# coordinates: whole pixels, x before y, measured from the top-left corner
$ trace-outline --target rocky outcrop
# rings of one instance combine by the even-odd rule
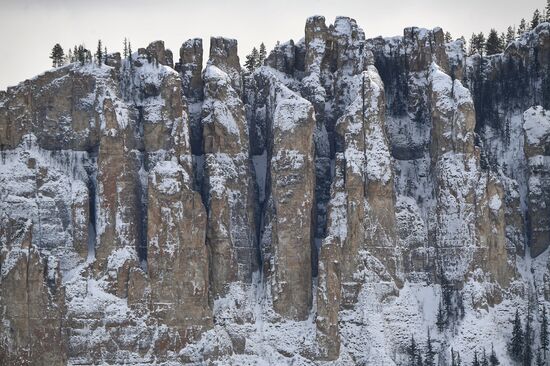
[[[33,225],[31,221],[18,220],[3,217],[0,235],[4,244],[0,256],[0,308],[3,316],[2,339],[0,346],[1,364],[42,365],[64,365],[67,361],[67,349],[66,334],[62,331],[64,312],[64,296],[58,262],[55,257],[43,257],[39,249],[32,242]]]
[[[201,333],[212,326],[212,315],[209,303],[209,267],[207,249],[205,245],[206,227],[206,213],[199,193],[192,191],[192,180],[186,171],[175,161],[164,161],[158,163],[149,175],[147,231],[148,237],[148,262],[147,266],[151,289],[151,314],[160,323],[177,330],[177,336],[170,335],[163,346],[171,350],[177,350],[192,341],[196,341]]]
[[[237,50],[237,40],[221,37],[210,37],[210,43],[209,64],[217,66],[217,67],[228,75],[231,81],[231,86],[240,97],[243,91],[242,88],[242,82],[241,67]]]
[[[251,72],[241,70],[236,40],[214,36],[204,71],[202,39],[184,41],[177,65],[161,40],[123,59],[112,53],[103,66],[73,64],[54,69],[0,93],[0,320],[0,364],[234,364],[267,362],[273,364],[405,364],[410,361],[405,351],[412,336],[422,345],[427,329],[439,351],[440,364],[448,363],[450,350],[459,350],[464,361],[472,358],[474,349],[493,347],[503,363],[509,362],[505,347],[513,314],[531,312],[534,323],[550,297],[547,146],[550,127],[548,105],[549,25],[543,23],[508,46],[503,55],[465,57],[462,41],[446,42],[442,29],[407,28],[401,37],[367,39],[353,18],[338,17],[332,25],[316,15],[307,20],[303,40],[278,43],[263,65]],[[536,299],[538,306],[529,308],[529,299]]]
[[[147,53],[157,62],[162,65],[168,66],[172,68],[174,67],[173,59],[173,55],[170,49],[165,49],[164,42],[159,40],[149,44],[149,45],[146,49]]]
[[[528,189],[527,196],[529,220],[529,228],[530,254],[535,257],[541,254],[548,248],[550,241],[550,217],[548,211],[550,207],[550,197],[546,188],[548,184],[548,175],[550,172],[550,167],[547,156],[550,133],[550,111],[544,109],[540,106],[529,108],[523,115],[523,127],[525,134],[524,151],[528,169]]]
[[[233,79],[217,65],[228,70],[232,65],[227,64],[228,60],[221,60],[219,54],[229,52],[226,47],[233,46],[233,41],[212,39],[211,54],[216,56],[210,59],[203,76],[205,83],[204,93],[205,97],[202,109],[205,192],[209,216],[207,234],[207,243],[210,255],[211,285],[214,298],[223,295],[226,291],[229,284],[234,281],[251,282],[252,274],[258,267],[258,254],[256,242],[255,225],[253,172],[248,156],[248,132],[243,104],[234,88]],[[224,46],[220,51],[215,48]],[[236,53],[236,42],[233,49]]]
[[[527,251],[538,257],[547,247],[545,240],[546,222],[537,218],[541,196],[532,201],[530,190],[532,171],[528,143],[524,126],[524,115],[531,107],[538,106],[549,110],[550,82],[550,23],[542,23],[530,32],[526,32],[516,40],[508,45],[502,54],[481,57],[478,53],[469,58],[465,74],[467,87],[471,90],[475,104],[476,122],[476,130],[480,135],[483,146],[483,163],[491,170],[498,173],[505,189],[504,198],[506,202],[505,214],[507,238],[510,247],[514,247],[516,253],[522,255]]]
[[[191,149],[194,155],[199,155],[203,154],[202,145],[202,137],[203,133],[201,119],[201,108],[204,97],[204,83],[202,78],[203,54],[202,39],[189,39],[181,45],[180,52],[180,60],[175,69],[180,73],[182,81],[183,93],[187,100],[189,114],[190,128],[190,137]]]
[[[273,213],[268,224],[271,228],[270,232],[272,253],[271,261],[272,275],[271,287],[274,310],[285,317],[292,319],[306,319],[309,313],[312,299],[311,246],[313,241],[311,230],[315,180],[313,160],[313,131],[315,127],[314,110],[310,103],[291,92],[282,85],[276,85],[274,92],[274,104],[272,132],[273,143],[269,165],[268,190],[272,204]]]

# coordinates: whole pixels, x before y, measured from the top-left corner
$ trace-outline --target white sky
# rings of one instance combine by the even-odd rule
[[[338,14],[355,18],[368,37],[401,35],[404,27],[411,25],[429,28],[440,26],[455,37],[463,35],[468,39],[472,32],[487,31],[492,27],[504,32],[508,25],[518,24],[522,17],[530,19],[535,8],[543,9],[547,0],[375,0],[155,0],[0,0],[0,38],[2,50],[0,58],[0,90],[38,74],[51,67],[50,50],[55,43],[60,43],[66,51],[76,44],[83,43],[94,51],[100,38],[110,51],[121,51],[124,37],[131,39],[133,51],[145,46],[153,40],[162,39],[173,52],[175,61],[179,59],[179,47],[187,38],[203,37],[205,58],[208,54],[210,36],[221,35],[238,39],[241,62],[252,47],[264,41],[269,51],[278,40],[282,42],[291,39],[297,40],[303,37],[305,21],[308,16],[319,14],[325,16],[328,26]]]

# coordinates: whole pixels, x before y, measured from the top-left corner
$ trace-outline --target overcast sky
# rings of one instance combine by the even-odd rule
[[[177,62],[180,44],[188,38],[199,37],[204,38],[205,54],[208,55],[209,37],[220,35],[238,39],[241,61],[253,46],[263,41],[270,50],[278,40],[299,39],[303,36],[305,21],[308,16],[319,14],[325,16],[329,25],[338,14],[355,18],[368,37],[401,35],[404,27],[412,25],[429,28],[440,26],[455,37],[463,35],[468,39],[472,32],[488,31],[492,26],[503,32],[509,25],[517,25],[522,17],[530,19],[534,9],[544,7],[546,0],[410,0],[406,1],[386,0],[148,0],[0,0],[0,37],[2,48],[0,60],[0,90],[31,77],[51,67],[49,53],[54,43],[60,43],[66,50],[76,44],[83,43],[94,50],[98,39],[102,39],[109,51],[121,51],[124,37],[131,39],[133,50],[147,45],[150,41],[161,39],[173,50]]]

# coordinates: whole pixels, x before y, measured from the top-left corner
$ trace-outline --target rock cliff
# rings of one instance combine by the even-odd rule
[[[351,365],[408,364],[407,346],[412,335],[422,347],[429,329],[440,364],[450,364],[451,350],[459,351],[463,360],[492,347],[504,365],[510,362],[506,349],[516,308],[540,323],[542,309],[550,300],[550,162],[550,23],[543,23],[507,46],[503,54],[466,56],[461,40],[445,43],[442,29],[406,28],[400,37],[367,39],[355,20],[341,16],[329,25],[322,16],[307,18],[304,39],[277,44],[262,65],[251,72],[241,69],[236,40],[212,36],[205,66],[202,39],[183,41],[177,61],[160,40],[123,59],[112,53],[104,65],[74,63],[47,71],[0,94],[0,365],[131,364],[235,364]]]

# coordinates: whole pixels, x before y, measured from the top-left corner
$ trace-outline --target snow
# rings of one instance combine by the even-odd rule
[[[497,214],[502,205],[502,202],[498,194],[493,194],[495,195],[491,196],[489,203],[489,208],[495,212]]]
[[[523,116],[524,122],[523,127],[525,131],[526,140],[529,145],[534,145],[536,146],[541,144],[541,140],[546,140],[550,134],[550,111],[546,111],[540,106],[536,106],[530,108],[524,112]]]
[[[284,86],[280,84],[279,85],[277,96],[278,103],[275,108],[273,119],[273,127],[285,131],[293,130],[295,128],[300,124],[307,123],[308,119],[309,119],[313,109],[310,102],[297,95]]]
[[[241,128],[247,124],[243,119],[242,103],[232,87],[230,78],[227,74],[217,67],[209,64],[204,71],[203,76],[205,83],[205,99],[202,108],[203,111],[202,124],[219,124],[225,128],[228,133],[236,135],[240,140]],[[219,90],[225,90],[226,93],[221,94]]]
[[[155,186],[155,189],[157,189],[164,194],[170,195],[174,195],[182,190],[182,184],[186,185],[190,184],[190,179],[188,175],[178,162],[174,160],[169,160],[167,161],[159,161],[154,167],[150,173],[151,181]]]

